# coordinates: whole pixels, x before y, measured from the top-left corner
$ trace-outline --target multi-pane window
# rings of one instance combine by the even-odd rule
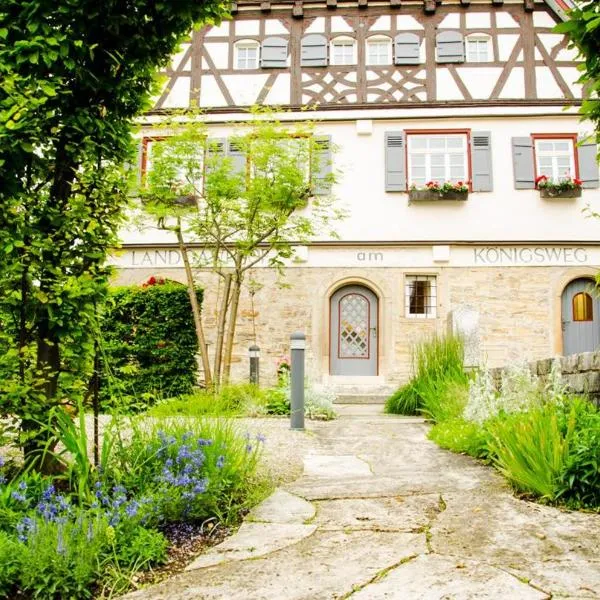
[[[355,40],[348,38],[337,38],[332,41],[331,46],[331,65],[352,65],[356,63],[355,50]]]
[[[413,318],[432,318],[436,316],[437,294],[436,276],[424,275],[408,275],[405,279],[405,316]]]
[[[387,38],[375,38],[367,41],[367,65],[388,65],[392,63],[391,39]]]
[[[575,171],[574,160],[574,146],[573,139],[567,138],[563,139],[535,139],[535,148],[537,175],[540,176],[544,175],[550,179],[556,181],[567,178],[573,178],[577,176]]]
[[[487,37],[469,37],[466,42],[467,58],[467,62],[488,62],[492,60],[491,55],[490,39]]]
[[[407,136],[408,142],[408,164],[409,186],[421,187],[432,180],[439,183],[450,182],[455,183],[468,181],[467,134],[412,134]]]
[[[236,68],[244,70],[253,69],[257,69],[259,64],[259,46],[257,42],[240,42],[236,44]]]

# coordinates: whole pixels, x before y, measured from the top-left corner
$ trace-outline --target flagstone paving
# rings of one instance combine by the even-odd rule
[[[196,559],[185,572],[157,585],[127,595],[129,599],[321,600],[326,599],[378,600],[383,599],[497,599],[600,598],[600,515],[565,511],[516,499],[497,472],[468,458],[443,451],[425,438],[428,426],[418,419],[381,415],[381,405],[359,410],[343,406],[339,420],[327,423],[307,423],[307,433],[298,447],[304,463],[304,475],[286,485],[249,514],[238,533]]]

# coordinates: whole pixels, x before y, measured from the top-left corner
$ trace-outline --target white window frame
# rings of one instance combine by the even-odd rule
[[[437,291],[437,275],[431,274],[422,274],[413,273],[404,275],[405,318],[416,319],[431,319],[437,317],[437,304],[438,300]],[[424,312],[411,312],[411,306],[412,292],[414,289],[414,282],[429,282],[428,296],[425,296],[426,300],[424,304]]]
[[[234,61],[235,69],[240,70],[254,70],[260,68],[260,45],[258,41],[249,39],[247,40],[240,40],[235,43]],[[245,63],[244,67],[239,65],[242,58],[240,54],[240,50],[246,50],[248,49],[256,49],[256,55],[255,62],[249,66],[247,55],[243,58]]]
[[[365,51],[366,64],[370,66],[374,66],[389,65],[393,64],[392,49],[392,40],[388,36],[378,35],[367,38]],[[370,46],[377,44],[378,45],[386,43],[386,56],[384,62],[372,62],[370,54]]]
[[[342,66],[357,65],[357,45],[355,39],[347,36],[337,36],[330,41],[330,65],[337,66]],[[341,62],[338,61],[338,57],[336,57],[336,46],[349,46],[352,45],[352,55],[349,62],[345,60]]]
[[[482,34],[468,35],[465,40],[465,54],[466,62],[475,63],[482,63],[493,62],[494,58],[492,41],[490,36]],[[480,50],[479,45],[485,42],[486,48],[486,56],[482,58],[480,55]],[[471,50],[471,46],[472,42],[476,46],[474,50]]]
[[[568,178],[577,178],[578,174],[576,168],[574,139],[569,137],[544,138],[534,138],[534,143],[536,163],[536,176],[546,175],[550,180],[559,181]],[[558,158],[566,156],[565,152],[554,149],[550,150],[544,150],[540,149],[540,144],[547,143],[551,143],[555,144],[559,142],[562,143],[568,143],[570,147],[569,156],[569,165],[568,172],[565,173],[558,164]],[[545,158],[550,157],[552,163],[550,172],[546,167],[542,168],[540,162],[541,157]]]
[[[469,162],[469,156],[468,133],[441,133],[411,133],[407,134],[407,165],[408,183],[409,187],[416,185],[422,188],[428,181],[435,181],[442,185],[445,182],[457,183],[460,182],[466,183],[470,181]],[[446,146],[448,138],[462,138],[463,142],[460,152],[463,157],[463,177],[452,177],[450,172],[451,170],[451,155],[459,154],[458,149],[451,149],[445,148],[443,152],[436,151],[436,148],[415,148],[414,140],[418,138],[426,138],[427,140],[438,139],[446,139]],[[444,178],[436,176],[432,172],[434,166],[440,167],[432,164],[432,155],[444,154],[444,162],[443,166],[445,171]],[[425,166],[425,176],[424,181],[415,181],[413,177],[413,167],[421,168]],[[413,165],[416,156],[425,156],[424,165]]]

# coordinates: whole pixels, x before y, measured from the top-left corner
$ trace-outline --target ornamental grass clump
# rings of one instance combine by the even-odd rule
[[[424,414],[435,421],[443,419],[445,414],[449,410],[454,414],[461,411],[464,395],[461,388],[466,387],[469,377],[464,368],[463,360],[464,346],[461,338],[453,336],[435,336],[414,346],[412,351],[413,369],[413,377],[387,400],[385,408],[386,412],[407,415]],[[447,402],[439,402],[442,395]],[[448,409],[451,403],[453,408]],[[454,391],[448,391],[452,387]]]

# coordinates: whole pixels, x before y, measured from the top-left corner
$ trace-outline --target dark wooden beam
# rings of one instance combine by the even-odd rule
[[[301,0],[296,0],[292,9],[292,16],[295,18],[302,18],[303,16],[303,4]]]
[[[527,11],[534,11],[535,7],[534,4],[534,0],[524,0],[524,9]]]
[[[424,0],[424,9],[425,13],[430,14],[435,13],[436,9],[436,0]]]

